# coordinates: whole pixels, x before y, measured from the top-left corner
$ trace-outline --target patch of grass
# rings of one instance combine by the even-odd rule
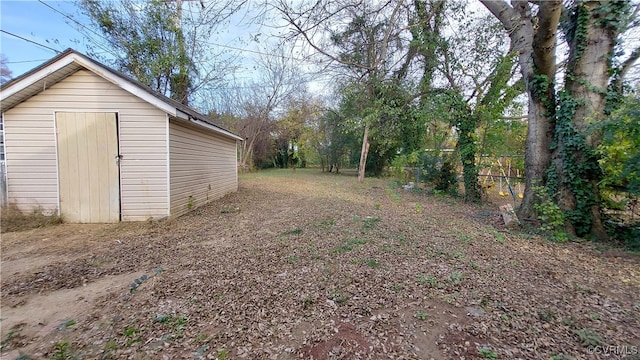
[[[547,309],[542,309],[538,311],[538,317],[541,321],[546,322],[551,322],[555,320],[556,316],[555,312],[553,310]]]
[[[432,287],[436,287],[437,285],[437,279],[431,274],[423,275],[425,274],[418,274],[416,277],[416,281],[420,284],[426,286]]]
[[[109,340],[105,345],[105,351],[116,351],[118,346],[116,341],[114,340]]]
[[[285,232],[281,234],[282,236],[299,235],[303,233],[303,230],[299,228],[295,228],[297,229],[290,230]]]
[[[576,323],[575,317],[572,315],[569,316],[562,319],[562,324],[565,326],[570,327],[574,327]]]
[[[461,242],[466,243],[470,243],[473,239],[470,235],[466,234],[458,234],[458,238]]]
[[[366,244],[369,241],[365,239],[353,238],[355,239],[350,239],[346,241],[341,245],[330,250],[330,254],[341,254],[352,250],[357,246]]]
[[[489,305],[491,302],[490,298],[487,296],[483,296],[480,300],[479,304],[482,308],[486,309]]]
[[[423,212],[423,205],[420,203],[416,203],[415,206],[415,210],[417,214],[422,214]]]
[[[286,260],[287,260],[288,263],[295,263],[299,261],[301,259],[297,256],[291,255],[293,256],[288,256]]]
[[[315,303],[315,299],[311,296],[307,296],[303,299],[302,304],[303,302],[303,309],[308,309]]]
[[[73,319],[69,319],[59,324],[57,328],[59,330],[63,330],[72,327],[76,324],[76,321]]]
[[[478,354],[481,358],[488,359],[498,359],[498,355],[493,351],[491,349],[484,347],[479,349],[478,350]]]
[[[0,344],[0,350],[3,350],[9,346],[14,339],[18,337],[23,328],[22,326],[18,326],[11,329],[7,332],[4,338]]]
[[[363,222],[362,229],[362,230],[366,232],[371,230],[375,227],[377,223],[381,221],[382,220],[378,217],[366,217]]]
[[[416,316],[419,320],[423,320],[423,321],[427,319],[427,314],[423,311],[417,311]]]
[[[603,338],[599,335],[592,329],[580,329],[575,331],[575,333],[578,337],[583,347],[593,347],[600,346],[604,344]]]
[[[404,289],[404,285],[402,284],[398,284],[390,286],[390,289],[395,292],[396,292],[400,291]]]
[[[386,193],[389,198],[391,198],[392,202],[396,205],[400,204],[402,200],[400,195],[395,192],[392,188],[387,187],[385,190]]]
[[[500,244],[504,244],[506,239],[504,235],[505,234],[503,234],[499,232],[494,229],[492,232],[496,241],[500,243]]]
[[[376,258],[362,258],[360,262],[372,268],[377,268],[381,267],[381,265]]]
[[[462,283],[463,275],[462,273],[456,272],[452,272],[449,277],[450,281],[452,285],[457,286],[461,284]]]
[[[218,350],[217,355],[217,359],[220,360],[224,360],[228,359],[229,355],[229,351],[228,350],[223,348],[223,349]]]
[[[388,244],[383,244],[381,250],[383,253],[392,254],[396,254],[396,249],[395,247]]]
[[[166,315],[160,313],[155,316],[154,322],[165,324],[177,335],[181,335],[186,326],[188,322],[188,318],[183,315],[170,314]]]
[[[53,351],[50,356],[50,359],[55,360],[62,360],[75,359],[76,355],[72,353],[71,344],[67,341],[60,341],[55,343],[53,347]]]
[[[41,228],[56,225],[63,223],[63,217],[57,214],[50,214],[42,208],[36,208],[28,213],[24,213],[18,209],[16,205],[10,204],[2,209],[2,216],[0,216],[0,232],[3,233],[30,230],[30,229]]]
[[[323,219],[318,222],[318,227],[324,230],[328,230],[332,228],[335,225],[335,221],[336,220],[328,218],[330,219]]]
[[[140,329],[133,327],[128,327],[124,329],[122,333],[127,339],[126,345],[129,346],[142,341],[142,339],[140,335]]]
[[[312,255],[312,259],[317,260],[317,259],[321,259],[321,257],[316,247],[313,243],[309,243],[308,248],[309,253]]]

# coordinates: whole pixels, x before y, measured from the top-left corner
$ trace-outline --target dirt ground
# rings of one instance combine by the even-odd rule
[[[640,256],[587,243],[554,244],[540,237],[503,228],[495,206],[472,206],[448,197],[435,197],[395,187],[385,179],[368,179],[360,185],[354,177],[299,169],[262,172],[240,176],[240,190],[178,219],[160,222],[103,225],[62,225],[1,235],[1,316],[2,359],[116,359],[231,359],[354,359],[359,358],[388,359],[588,359],[613,358],[640,359]]]

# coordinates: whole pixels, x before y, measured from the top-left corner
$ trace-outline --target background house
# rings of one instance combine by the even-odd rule
[[[147,220],[179,215],[238,189],[236,144],[242,138],[211,122],[207,118],[190,108],[164,96],[73,50],[69,49],[44,64],[2,86],[0,107],[4,129],[7,194],[7,201],[26,211],[37,208],[62,214],[67,222],[91,223]]]

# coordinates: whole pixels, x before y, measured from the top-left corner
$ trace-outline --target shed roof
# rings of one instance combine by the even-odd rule
[[[130,78],[126,75],[80,53],[73,49],[69,48],[48,61],[5,84],[0,87],[0,111],[4,112],[66,78],[81,69],[86,69],[155,106],[176,118],[191,122],[195,124],[236,140],[244,139],[225,128],[216,124],[206,116],[183,104],[155,91],[139,82]]]

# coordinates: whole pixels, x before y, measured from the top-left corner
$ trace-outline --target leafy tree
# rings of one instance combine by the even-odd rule
[[[601,155],[599,162],[604,172],[603,179],[600,186],[606,189],[612,189],[626,192],[636,198],[640,197],[640,98],[636,93],[625,97],[619,108],[615,111],[600,125],[603,132],[603,140],[598,150]]]
[[[360,145],[359,132],[349,125],[349,121],[347,118],[347,112],[343,110],[344,104],[344,100],[338,109],[327,109],[320,118],[320,133],[322,136],[318,144],[318,150],[319,154],[331,172],[334,166],[338,169],[343,166],[348,165],[353,165],[359,163],[357,158],[360,151]]]
[[[566,215],[565,229],[569,234],[581,236],[590,235],[597,239],[608,239],[602,219],[600,192],[598,185],[602,178],[596,150],[602,138],[600,132],[593,132],[592,124],[602,121],[607,109],[607,89],[617,81],[613,76],[616,72],[611,63],[619,34],[631,23],[629,2],[616,0],[604,1],[577,0],[568,3],[564,10],[562,1],[546,1],[533,4],[527,1],[512,1],[511,5],[503,1],[481,1],[500,20],[511,39],[511,45],[518,53],[520,69],[528,91],[529,103],[528,126],[525,164],[526,187],[523,201],[518,213],[521,217],[532,218],[536,217],[535,205],[538,200],[533,190],[535,186],[547,186],[554,200]],[[556,93],[556,35],[561,29],[569,49],[564,88]],[[633,54],[625,63],[633,62]]]
[[[317,139],[316,135],[319,130],[317,119],[319,115],[320,109],[319,103],[315,101],[305,93],[299,94],[298,98],[290,101],[287,105],[286,112],[279,119],[275,121],[273,133],[275,137],[278,154],[276,164],[281,167],[306,167],[307,162],[314,152],[317,147]]]
[[[389,64],[393,63],[394,52],[389,50],[392,45],[401,40],[399,33],[403,31],[399,24],[403,1],[378,3],[349,0],[342,0],[309,6],[302,4],[296,8],[284,1],[279,1],[275,8],[283,15],[290,27],[289,39],[302,39],[304,43],[318,52],[333,63],[337,64],[359,83],[363,85],[365,90],[358,104],[361,116],[350,119],[359,122],[363,129],[362,144],[359,168],[359,181],[363,181],[365,173],[370,145],[369,141],[371,125],[377,115],[375,91],[377,84],[383,81],[390,71]]]
[[[421,98],[421,103],[424,108],[432,113],[431,117],[446,121],[449,126],[455,128],[457,136],[456,148],[462,165],[466,199],[475,202],[480,201],[477,160],[479,148],[487,145],[483,134],[481,142],[479,127],[484,126],[485,134],[495,132],[490,128],[503,117],[505,111],[512,103],[514,98],[524,91],[521,81],[512,81],[513,76],[515,55],[508,53],[508,49],[494,18],[485,16],[469,16],[459,3],[451,2],[443,8],[443,14],[455,20],[452,25],[454,31],[447,35],[441,35],[436,39],[429,37],[427,41],[435,42],[436,61],[431,73],[424,70],[430,80],[439,86],[424,84],[425,74],[421,80],[421,95],[428,94],[429,96]]]
[[[80,7],[92,21],[93,25],[102,33],[107,42],[107,46],[116,52],[117,57],[113,60],[117,68],[155,90],[186,104],[194,92],[220,80],[219,74],[231,66],[227,61],[214,59],[210,46],[206,43],[212,35],[225,20],[239,9],[245,1],[231,0],[220,2],[208,2],[205,7],[204,2],[192,5],[188,1],[183,5],[189,7],[190,11],[183,12],[182,0],[171,1],[161,0],[142,1],[128,0],[111,1],[81,0]]]
[[[3,84],[7,82],[12,79],[13,75],[11,70],[8,68],[7,63],[7,58],[3,55],[5,54],[0,54],[0,84]]]

